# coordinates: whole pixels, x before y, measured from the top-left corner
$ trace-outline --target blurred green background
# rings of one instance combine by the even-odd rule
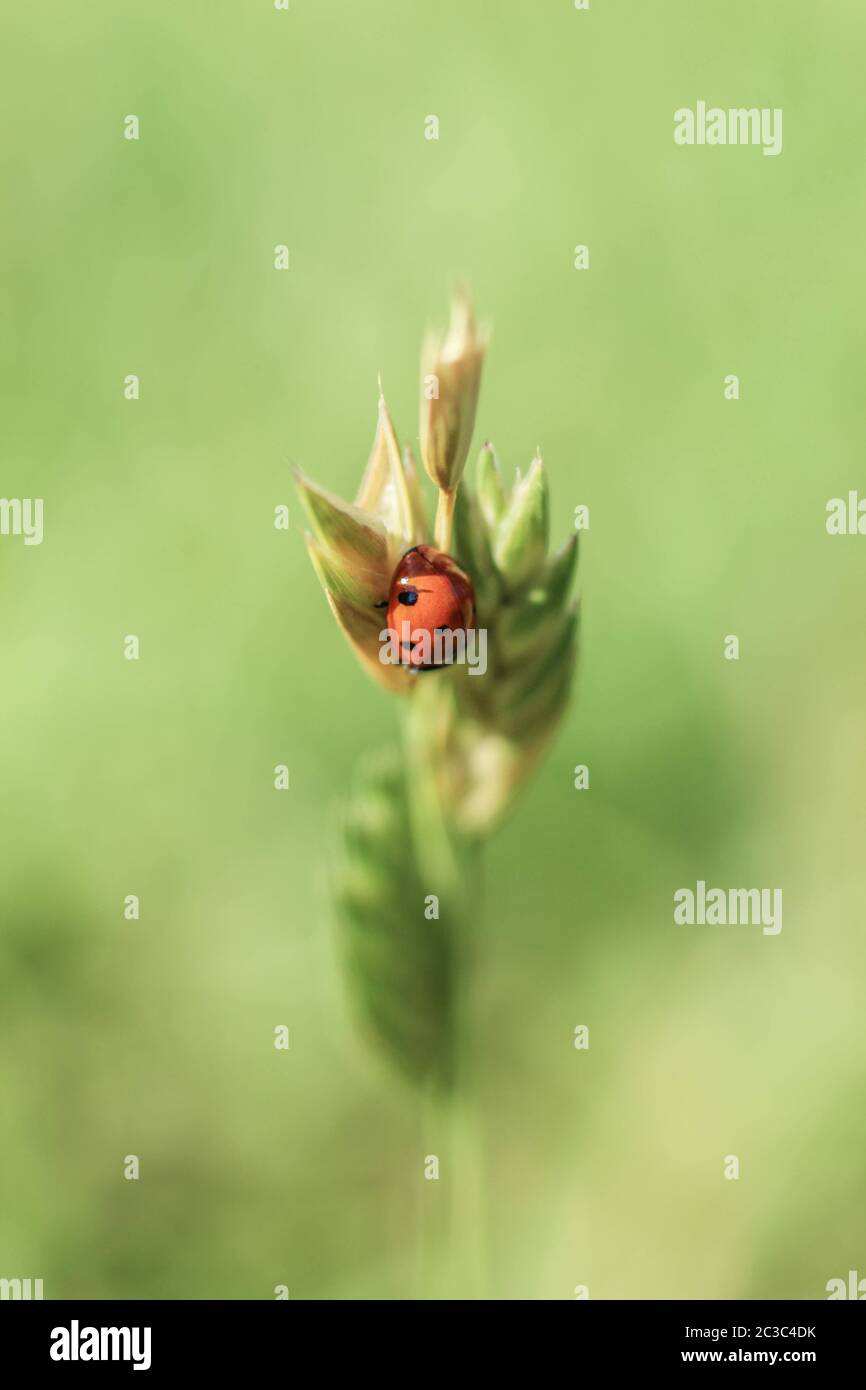
[[[583,14],[569,0],[295,1],[92,3],[81,7],[6,6],[2,41],[2,495],[45,498],[45,544],[0,538],[0,1057],[0,1277],[43,1277],[46,1297],[249,1298],[401,1298],[413,1295],[425,1148],[417,1100],[367,1053],[345,1002],[328,893],[341,805],[358,758],[393,738],[398,709],[357,667],[329,615],[305,554],[289,465],[351,495],[373,438],[378,370],[403,439],[417,435],[417,358],[423,330],[463,279],[494,332],[477,423],[511,469],[541,445],[552,482],[554,533],[566,536],[579,502],[592,511],[582,550],[583,651],[576,701],[540,773],[490,848],[475,1003],[490,1297],[562,1299],[586,1283],[593,1298],[823,1298],[827,1279],[866,1269],[864,539],[827,537],[825,502],[863,483],[866,12],[857,0],[593,2]],[[784,152],[675,147],[672,112],[697,102],[784,108]],[[784,929],[674,927],[672,893],[695,882],[784,888]],[[140,635],[141,661],[122,659],[125,634]],[[590,765],[590,791],[573,790],[574,764]],[[725,634],[740,636],[740,662],[722,659]],[[290,792],[272,789],[278,762],[291,767]],[[141,895],[141,921],[123,920],[128,893]],[[290,246],[291,270],[273,270],[275,244]],[[575,244],[590,246],[590,271],[573,270]],[[126,374],[140,374],[141,400],[123,399]],[[290,1026],[290,1052],[273,1050],[277,1023]],[[740,375],[741,400],[724,400],[723,378]],[[272,527],[277,504],[292,507],[288,533]],[[590,1026],[589,1052],[571,1046],[578,1023]],[[142,1160],[138,1183],[121,1174],[128,1153]],[[422,138],[426,115],[439,115],[439,142]],[[142,122],[139,142],[122,138],[128,113]],[[729,1153],[740,1156],[740,1181],[722,1177]]]

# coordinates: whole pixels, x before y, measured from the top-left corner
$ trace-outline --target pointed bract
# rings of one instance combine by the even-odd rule
[[[356,654],[372,677],[387,689],[399,693],[408,693],[411,679],[405,667],[382,663],[379,659],[381,649],[380,634],[387,626],[387,618],[382,610],[371,609],[329,592],[326,596],[333,612]]]
[[[525,477],[519,479],[515,484],[508,507],[498,527],[494,547],[494,558],[510,592],[520,589],[536,575],[546,557],[549,523],[549,510],[547,486],[541,459],[535,456]]]
[[[498,464],[493,445],[486,441],[479,456],[476,472],[476,492],[481,511],[490,533],[494,535],[508,504],[508,494]]]
[[[305,533],[305,539],[312,564],[325,592],[371,608],[387,602],[388,586],[382,583],[378,570],[366,570],[356,564],[349,566],[342,560],[330,554],[310,533]]]
[[[423,464],[432,481],[444,492],[451,493],[457,488],[464,468],[473,432],[483,361],[486,348],[486,335],[478,333],[468,296],[461,294],[453,301],[449,330],[442,341],[429,333],[422,353],[421,384],[420,443]]]
[[[578,533],[571,534],[559,549],[548,559],[540,580],[541,586],[544,590],[548,601],[557,604],[563,601],[569,592],[576,572],[578,553]]]
[[[350,567],[356,566],[366,571],[372,571],[387,586],[390,574],[387,531],[379,519],[316,485],[300,471],[296,470],[295,481],[315,536],[330,553]]]
[[[391,418],[384,397],[379,394],[377,426],[372,450],[356,502],[356,507],[377,517],[383,524],[387,533],[389,562],[393,565],[402,553],[412,545],[424,540],[426,536],[417,533],[417,518],[407,476]]]

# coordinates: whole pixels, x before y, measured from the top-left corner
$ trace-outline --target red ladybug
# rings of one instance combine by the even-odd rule
[[[429,670],[450,663],[454,648],[453,641],[446,634],[472,628],[475,620],[475,599],[471,580],[451,557],[427,545],[419,545],[408,551],[401,559],[392,578],[388,602],[388,626],[397,634],[401,661],[417,670]]]

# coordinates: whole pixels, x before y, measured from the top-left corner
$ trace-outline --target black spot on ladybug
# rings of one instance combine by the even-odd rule
[[[412,606],[416,604],[418,599],[418,593],[416,589],[406,589],[400,591],[397,596],[398,602],[403,605],[408,606]]]

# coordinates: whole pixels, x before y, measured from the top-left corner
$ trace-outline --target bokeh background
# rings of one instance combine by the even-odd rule
[[[253,1298],[402,1298],[413,1296],[425,1142],[416,1099],[369,1055],[355,1030],[341,981],[328,888],[342,803],[358,758],[395,737],[397,709],[353,664],[308,566],[289,470],[294,461],[335,490],[353,493],[373,436],[378,370],[403,438],[416,437],[419,340],[461,279],[495,330],[478,419],[510,470],[542,446],[552,486],[554,531],[565,537],[579,502],[592,511],[582,550],[583,648],[577,698],[542,770],[489,850],[476,999],[478,1103],[484,1137],[488,1297],[560,1300],[585,1282],[593,1298],[823,1298],[826,1280],[866,1266],[864,539],[825,534],[826,500],[865,485],[863,279],[866,14],[858,0],[593,2],[582,14],[567,0],[339,0],[238,3],[94,0],[85,7],[4,6],[2,53],[2,495],[45,498],[45,544],[0,538],[0,1276],[44,1278],[46,1297]],[[784,108],[784,153],[674,146],[672,112],[697,102]],[[674,927],[671,894],[700,878],[722,886],[782,886],[784,929]],[[141,661],[123,660],[125,634],[140,635]],[[740,662],[722,659],[725,634],[740,636]],[[574,764],[590,765],[590,790],[573,790]],[[575,244],[590,245],[590,271],[573,270]],[[272,789],[278,762],[291,767],[290,792]],[[123,920],[128,893],[141,895],[141,921]],[[123,399],[126,374],[141,375],[141,400]],[[291,270],[273,270],[275,244],[290,246]],[[290,1052],[273,1050],[277,1023],[291,1027]],[[740,1181],[723,1179],[724,1155],[740,1156]],[[740,375],[741,400],[724,400],[723,378]],[[128,113],[142,122],[138,143],[121,138]],[[142,1160],[138,1183],[121,1175],[128,1153]],[[279,503],[292,507],[288,533],[272,526]],[[578,1023],[590,1026],[589,1052],[571,1046]],[[422,138],[427,114],[440,117],[439,142]]]

